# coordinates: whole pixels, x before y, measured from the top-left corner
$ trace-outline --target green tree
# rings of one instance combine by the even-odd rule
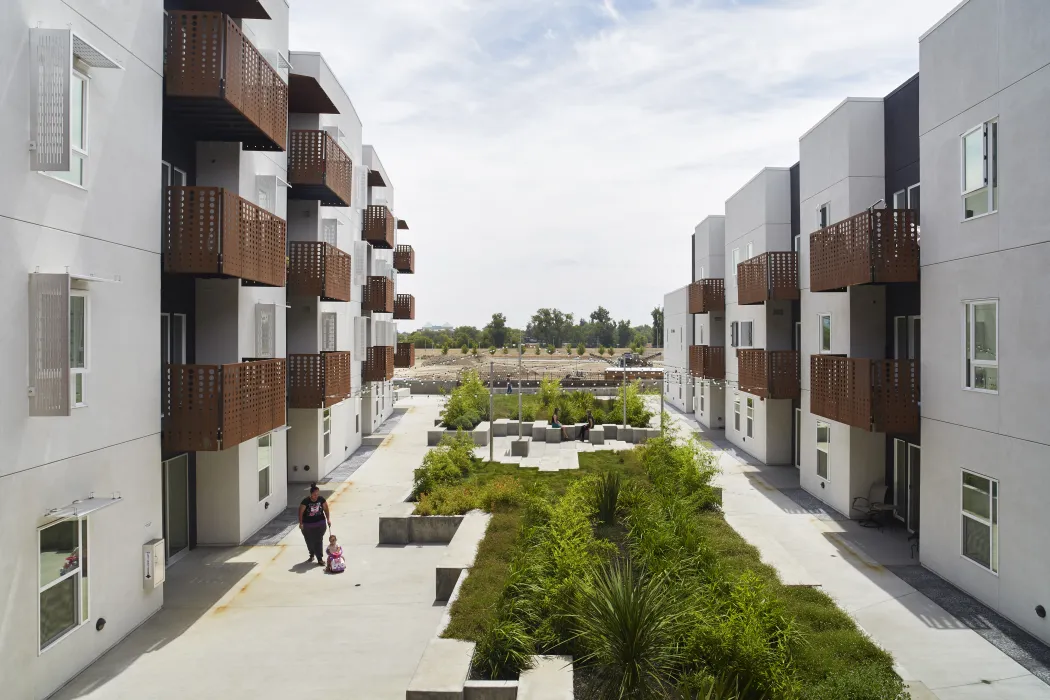
[[[505,355],[509,354],[508,353],[508,349],[505,345],[502,349],[502,353]]]
[[[616,345],[619,347],[628,347],[631,341],[632,335],[632,326],[628,320],[620,320],[616,326],[616,336],[617,334]]]
[[[539,355],[541,354],[541,350],[539,344],[538,344],[534,346],[534,353],[535,355]]]
[[[604,345],[600,345],[602,346],[599,346],[598,351],[599,356],[603,356],[605,355],[606,349]]]
[[[488,334],[491,344],[498,346],[502,346],[505,344],[507,337],[506,318],[504,314],[500,313],[494,313],[490,322],[485,328]]]
[[[463,354],[467,354],[468,352],[468,345],[464,342],[461,346],[461,353]]]
[[[490,355],[494,355],[496,352],[496,347],[493,345],[489,347],[489,351]]]
[[[548,344],[547,350],[549,355],[553,355],[555,352],[555,346],[552,344]]]
[[[443,355],[447,355],[449,350],[449,346],[447,343],[442,345],[441,350],[441,354]]]
[[[664,320],[664,313],[663,308],[658,306],[651,311],[653,321],[652,334],[652,344],[654,348],[663,348]]]
[[[580,356],[584,355],[585,351],[585,346],[583,342],[580,342],[577,347],[577,354]]]

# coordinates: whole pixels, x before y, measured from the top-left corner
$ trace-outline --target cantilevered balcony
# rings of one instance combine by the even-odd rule
[[[363,369],[364,381],[391,381],[394,376],[394,368],[395,348],[390,346],[375,346],[367,348],[367,354]]]
[[[288,179],[289,183],[288,198],[294,200],[315,200],[326,206],[347,207],[351,205],[351,195],[353,187],[351,159],[326,130],[295,130],[291,132],[288,159]]]
[[[350,271],[351,267],[351,260],[350,256],[329,243],[292,241],[289,246],[288,290],[290,295],[305,296],[314,296],[326,301],[351,301]]]
[[[415,362],[415,349],[413,343],[397,343],[395,354],[395,368],[411,368]]]
[[[397,220],[386,205],[369,205],[364,213],[363,234],[363,239],[375,248],[384,249],[392,249],[395,245],[395,230],[397,226]]]
[[[414,251],[411,245],[397,245],[394,251],[394,258],[393,263],[394,269],[403,274],[414,274]]]
[[[163,406],[162,435],[163,448],[167,451],[217,451],[226,449],[285,425],[286,387],[286,366],[284,358],[222,365],[165,365],[165,401]]]
[[[865,430],[893,434],[909,434],[919,432],[919,390],[918,363],[914,360],[877,360],[827,355],[812,355],[810,381],[811,413]]]
[[[234,19],[219,12],[173,10],[168,12],[165,75],[165,114],[197,140],[241,142],[246,150],[284,151],[287,144],[288,87],[277,72],[246,37]]]
[[[688,314],[699,314],[724,311],[725,307],[725,287],[723,279],[715,278],[709,278],[692,282],[689,287],[688,298]]]
[[[917,282],[919,278],[919,247],[918,212],[910,209],[883,209],[864,212],[810,234],[810,289],[815,292],[840,290],[853,285],[904,282]]]
[[[362,305],[362,310],[367,313],[395,313],[394,287],[392,280],[384,276],[369,276],[365,287]]]
[[[278,287],[284,286],[286,281],[286,221],[222,188],[212,187],[167,187],[166,192],[166,223],[164,235],[163,270],[168,273],[238,278],[260,284]]]
[[[800,395],[800,353],[796,351],[771,351],[756,349],[738,349],[737,353],[738,365],[738,381],[740,390],[754,395],[762,399],[798,399]]]
[[[723,346],[692,345],[689,349],[689,369],[691,377],[706,379],[725,379],[725,352]]]
[[[777,251],[763,253],[739,264],[737,272],[738,303],[742,305],[758,304],[778,300],[796,300],[800,298],[798,282],[798,257],[796,252]]]
[[[407,294],[397,294],[394,301],[394,307],[393,318],[396,320],[415,320],[415,303],[414,296]]]
[[[329,407],[350,397],[351,393],[351,376],[352,368],[350,352],[323,352],[319,354],[293,354],[288,356],[289,378],[289,408],[318,409]]]

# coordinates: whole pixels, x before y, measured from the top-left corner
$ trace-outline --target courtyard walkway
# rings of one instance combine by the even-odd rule
[[[894,655],[899,675],[908,683],[914,700],[1050,700],[1050,686],[968,625],[894,574],[918,568],[903,531],[865,529],[824,506],[801,489],[796,468],[760,466],[726,442],[722,430],[709,431],[669,406],[673,419],[685,433],[699,432],[714,444],[722,471],[716,482],[723,488],[723,505],[727,522],[761,552],[763,561],[775,567],[786,584],[819,586],[856,620],[874,641]],[[1046,668],[1022,650],[1016,655],[1045,677]]]
[[[185,700],[189,698],[243,698],[283,700],[304,695],[375,700],[402,699],[427,642],[433,637],[445,608],[435,605],[435,569],[446,548],[439,546],[378,547],[378,516],[387,507],[403,500],[412,485],[412,474],[426,451],[426,432],[438,415],[440,399],[416,396],[399,402],[396,410],[407,410],[392,432],[347,481],[333,480],[326,485],[334,527],[346,551],[347,573],[335,577],[306,562],[306,547],[297,528],[271,528],[261,545],[230,548],[198,548],[168,570],[164,609],[58,692],[56,698]],[[303,497],[297,493],[288,499],[297,502]]]

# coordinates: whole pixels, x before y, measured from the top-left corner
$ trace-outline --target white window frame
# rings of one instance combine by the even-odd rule
[[[832,352],[832,313],[818,313],[818,322],[817,326],[818,338],[817,349],[818,347],[818,354],[828,354]],[[825,348],[824,341],[824,335],[823,330],[825,317],[828,322],[828,344]]]
[[[89,519],[87,515],[79,517],[65,518],[51,523],[37,530],[36,566],[38,579],[38,592],[36,597],[37,609],[37,620],[38,654],[42,654],[56,646],[91,620],[90,607],[91,603],[90,576],[86,577],[87,585],[87,610],[84,609],[84,571],[91,551],[89,544],[84,539],[86,530],[89,543],[90,540],[90,528]],[[78,562],[77,569],[61,576],[45,585],[41,582],[40,571],[40,560],[41,536],[43,531],[68,521],[77,522]],[[41,637],[41,595],[46,591],[69,579],[76,577],[75,594],[75,607],[78,617],[78,623],[46,644]]]
[[[734,397],[734,428],[739,434],[740,430],[740,422],[741,412],[740,414],[741,405],[740,394],[735,392]]]
[[[962,333],[963,337],[962,358],[963,390],[991,394],[999,394],[998,388],[993,390],[975,387],[975,376],[977,368],[994,368],[996,372],[996,385],[999,386],[999,324],[998,299],[963,300]],[[995,308],[995,317],[996,357],[994,361],[973,359],[968,361],[967,355],[974,344],[975,324],[972,319],[975,305],[993,304]]]
[[[702,267],[701,265],[699,273],[700,271],[699,278],[700,280],[705,279],[704,274],[705,269],[703,265]]]
[[[72,366],[72,351],[70,355],[70,407],[75,408],[82,408],[88,406],[85,376],[89,373],[91,365],[90,336],[91,317],[90,312],[90,299],[87,291],[80,289],[71,289],[69,293],[70,298],[79,297],[84,299],[84,310],[83,317],[84,327],[83,331],[84,349],[84,367],[78,368]],[[81,402],[76,401],[76,391],[78,382],[80,383],[81,395]],[[72,343],[73,332],[70,326],[70,338]]]
[[[273,452],[273,432],[257,437],[257,467],[260,474],[264,471],[267,471],[267,491],[264,496],[261,492],[258,501],[261,502],[272,496],[273,482],[272,458]],[[267,441],[266,447],[267,451],[263,452],[263,440]],[[267,456],[264,461],[264,454]]]
[[[830,482],[830,461],[831,433],[831,427],[830,422],[817,420],[816,423],[816,448],[817,456],[816,463],[817,477],[826,482]],[[827,431],[828,440],[826,449],[822,449],[820,445],[819,435],[822,425]],[[822,453],[826,455],[826,473],[822,476],[819,471],[819,454]]]
[[[737,267],[740,262],[740,248],[734,248],[731,253],[732,259],[732,275],[734,280],[734,284],[737,277]]]
[[[698,396],[699,402],[699,410],[702,415],[706,412],[705,389],[705,385],[702,381],[699,386]]]
[[[331,408],[329,407],[323,409],[322,420],[322,429],[323,433],[322,437],[323,449],[323,454],[326,458],[331,452]]]
[[[962,469],[960,477],[960,512],[962,520],[969,519],[989,527],[989,567],[973,559],[965,553],[965,528],[960,520],[960,556],[964,559],[986,571],[998,576],[999,553],[998,538],[999,531],[998,518],[999,480],[971,470]],[[967,474],[989,481],[989,518],[983,517],[964,508],[966,486],[964,480]]]
[[[745,413],[746,436],[750,438],[753,437],[754,419],[754,398],[749,395],[746,399]]]
[[[906,209],[908,202],[908,189],[902,189],[893,193],[893,197],[892,208],[896,210]]]
[[[998,115],[960,134],[960,189],[961,221],[968,221],[997,213],[997,194],[998,180],[997,175]],[[981,185],[967,189],[966,184],[966,138],[977,131],[982,131],[983,135],[982,159],[983,181]],[[966,199],[980,192],[986,190],[988,212],[966,217]],[[996,137],[993,141],[989,137],[993,124]]]
[[[906,189],[907,195],[906,202],[907,200],[907,209],[915,209],[914,192],[920,189],[921,182],[917,182]]]
[[[754,243],[749,241],[746,245],[745,251],[746,255],[745,260],[750,260],[754,255]]]
[[[83,147],[80,148],[72,144],[71,132],[73,127],[70,122],[70,171],[40,171],[45,175],[82,189],[87,189],[87,169],[89,133],[90,77],[85,73],[75,68],[71,68],[70,91],[72,91],[73,81],[79,79],[83,82],[82,111]],[[74,162],[79,161],[80,165],[80,182],[76,181],[72,176]],[[72,96],[70,96],[70,110],[72,110]]]
[[[831,225],[830,201],[818,206],[818,228],[821,229],[825,228]]]
[[[738,324],[737,339],[737,347],[742,348],[749,349],[754,347],[754,320],[742,320],[737,322]],[[743,339],[743,330],[745,323],[749,329],[749,336],[747,344],[744,344]]]

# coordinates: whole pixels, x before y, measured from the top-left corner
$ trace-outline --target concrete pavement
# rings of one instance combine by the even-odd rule
[[[434,635],[445,609],[434,604],[435,571],[447,549],[441,546],[378,547],[378,516],[388,505],[401,501],[411,486],[412,474],[426,451],[426,431],[438,414],[440,402],[437,397],[414,396],[397,405],[408,410],[394,430],[346,483],[329,483],[333,525],[346,553],[347,573],[327,576],[321,567],[306,563],[306,546],[296,527],[275,545],[196,549],[168,571],[164,609],[59,691],[54,698],[130,699],[243,698],[283,700],[304,695],[385,700],[402,699],[427,643]]]
[[[1006,654],[885,567],[917,564],[903,531],[864,529],[800,490],[798,472],[794,467],[767,467],[753,462],[749,455],[739,454],[725,441],[723,431],[708,431],[686,416],[672,410],[672,418],[685,433],[700,432],[703,438],[713,441],[722,472],[715,482],[723,488],[723,506],[727,522],[760,552],[763,560],[776,568],[786,584],[821,586],[878,644],[893,654],[899,674],[909,685],[914,700],[1050,700],[1050,687]]]

